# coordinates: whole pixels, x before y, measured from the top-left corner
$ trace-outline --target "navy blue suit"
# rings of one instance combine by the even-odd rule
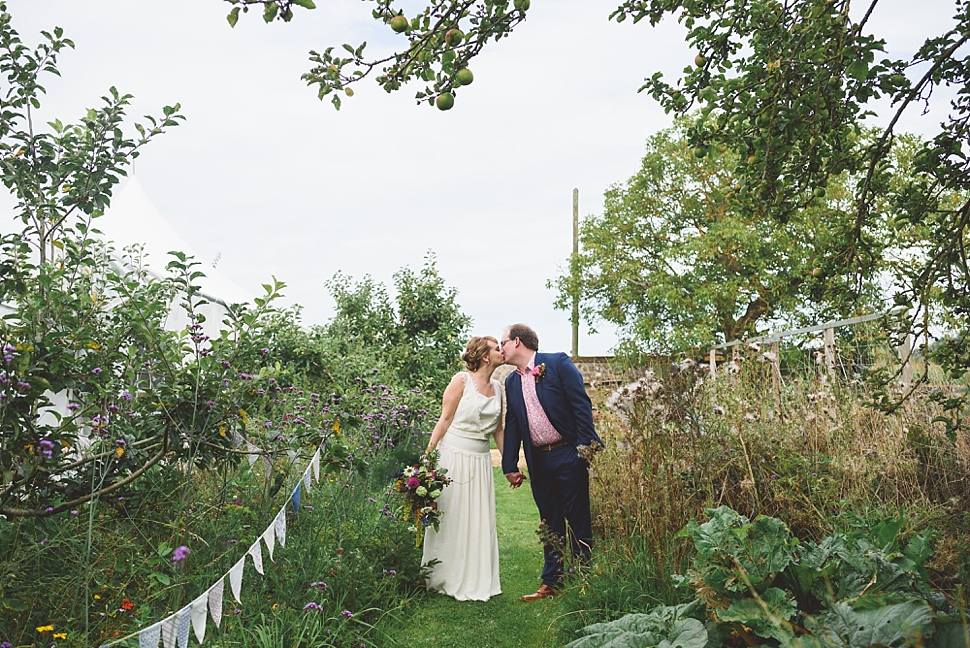
[[[569,537],[573,555],[584,557],[588,555],[592,540],[592,527],[590,510],[588,464],[577,452],[576,446],[602,443],[594,428],[591,403],[584,386],[581,374],[566,353],[536,353],[534,366],[546,365],[544,375],[536,380],[536,391],[539,401],[549,420],[567,445],[547,451],[533,451],[520,376],[516,371],[509,375],[505,382],[507,405],[503,459],[503,473],[516,473],[520,445],[524,448],[533,494],[541,517],[547,524],[551,533],[562,539],[566,537],[567,521],[570,532]],[[546,545],[542,582],[553,588],[558,586],[563,576],[562,556],[553,545]]]

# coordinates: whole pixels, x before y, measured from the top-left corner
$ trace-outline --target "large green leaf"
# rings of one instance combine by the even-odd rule
[[[659,626],[655,618],[647,614],[631,614],[609,623],[594,624],[583,629],[584,636],[568,644],[566,648],[657,648],[705,648],[708,641],[708,634],[702,622],[692,618],[676,620],[667,630]]]
[[[758,599],[748,598],[734,601],[726,610],[717,611],[717,616],[723,621],[740,623],[752,629],[757,635],[767,638],[773,638],[783,643],[794,638],[794,632],[789,622],[797,613],[796,605],[788,597],[786,592],[777,588],[769,588]]]
[[[701,622],[692,618],[681,618],[695,608],[696,603],[676,606],[660,606],[647,613],[626,615],[614,621],[592,624],[582,629],[582,637],[568,644],[566,648],[651,648],[658,645],[664,648],[705,648],[708,642],[708,633]]]
[[[791,533],[781,520],[761,515],[752,522],[726,506],[707,510],[711,518],[708,522],[699,525],[693,521],[687,525],[686,532],[694,541],[698,553],[692,569],[709,587],[723,594],[748,592],[752,588],[761,593],[771,586],[777,575],[788,567],[793,561]]]
[[[926,642],[927,648],[970,648],[970,626],[960,623],[947,623],[938,625],[934,633]]]
[[[915,643],[922,637],[932,633],[934,612],[926,603],[914,601],[892,605],[872,610],[853,610],[849,605],[842,603],[835,604],[825,616],[806,619],[805,627],[812,632],[817,641],[805,641],[800,644],[809,645],[840,646],[844,648],[868,648],[874,645],[894,647]]]

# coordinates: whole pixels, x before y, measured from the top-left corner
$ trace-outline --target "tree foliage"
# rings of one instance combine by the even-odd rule
[[[356,45],[344,43],[341,48],[328,47],[321,52],[310,51],[310,59],[314,66],[302,77],[308,84],[317,87],[319,98],[329,97],[338,110],[342,104],[341,96],[353,96],[352,85],[376,73],[376,82],[389,93],[412,81],[423,82],[426,86],[415,94],[416,99],[449,110],[461,86],[471,84],[474,78],[468,71],[469,62],[480,53],[488,42],[501,40],[525,19],[531,0],[434,0],[408,17],[401,9],[395,9],[393,0],[366,0],[373,5],[372,17],[405,40],[404,47],[388,55],[371,58],[366,50],[367,42]],[[230,24],[235,25],[240,15],[254,5],[262,6],[264,21],[292,20],[294,5],[310,9],[316,8],[313,0],[224,0],[234,6],[228,17]]]
[[[570,273],[557,281],[559,292],[557,307],[567,308],[574,297],[580,298],[587,321],[605,320],[619,327],[621,340],[642,350],[669,352],[710,343],[714,340],[731,341],[764,328],[766,323],[803,322],[823,315],[840,314],[859,306],[830,298],[846,294],[848,286],[837,292],[824,289],[832,279],[823,276],[819,265],[836,241],[832,224],[847,218],[851,205],[849,185],[844,173],[783,223],[743,209],[735,202],[737,154],[726,149],[693,148],[687,138],[694,122],[686,118],[649,138],[640,171],[625,183],[607,190],[603,215],[588,218],[581,227],[582,252],[572,261]],[[864,288],[871,307],[879,289],[871,279]]]
[[[738,211],[783,225],[812,204],[815,193],[846,172],[853,178],[852,207],[846,217],[830,223],[834,243],[818,264],[831,292],[850,286],[858,297],[881,262],[884,244],[884,217],[893,219],[892,235],[904,239],[918,233],[926,243],[926,253],[897,300],[912,307],[909,328],[929,342],[932,335],[928,310],[941,306],[954,334],[934,347],[955,376],[969,368],[970,265],[966,255],[970,199],[953,205],[952,195],[970,195],[970,170],[965,149],[970,139],[970,103],[967,85],[970,63],[965,46],[970,38],[970,2],[955,0],[952,27],[941,34],[927,34],[924,42],[911,56],[887,57],[885,41],[869,29],[869,20],[886,6],[873,0],[856,7],[848,0],[625,0],[610,16],[618,22],[645,20],[654,25],[671,16],[687,28],[686,38],[697,54],[680,79],[671,84],[657,72],[642,87],[670,112],[681,115],[697,108],[701,116],[689,135],[692,145],[705,151],[724,147],[738,157],[732,173],[736,188],[729,199]],[[416,77],[430,84],[416,95],[419,101],[456,91],[457,73],[490,39],[506,38],[525,15],[527,0],[434,0],[405,25],[406,47],[388,57],[366,60],[362,46],[345,45],[348,56],[336,58],[331,47],[315,57],[318,66],[306,77],[324,96],[342,90],[381,67],[378,82],[390,92]],[[936,89],[946,86],[954,91],[947,118],[915,155],[909,181],[894,184],[891,153],[901,115],[928,107]],[[231,4],[262,4],[265,19],[293,16],[279,10],[295,3],[272,0],[228,0]],[[374,0],[373,18],[391,26],[396,14],[389,0]],[[874,139],[860,137],[865,119],[880,116],[884,130]],[[464,47],[446,36],[450,30],[462,31]],[[877,107],[889,103],[888,113]]]
[[[434,255],[429,255],[420,271],[404,268],[394,275],[396,294],[392,301],[385,287],[367,276],[358,282],[340,272],[326,283],[336,303],[336,314],[327,326],[318,332],[340,346],[340,358],[368,358],[384,367],[391,374],[388,378],[398,387],[426,391],[435,405],[454,373],[461,368],[459,359],[472,320],[459,309],[456,289],[448,287],[438,272]]]

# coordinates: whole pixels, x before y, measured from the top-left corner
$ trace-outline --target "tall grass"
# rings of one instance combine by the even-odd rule
[[[761,514],[782,518],[799,537],[816,539],[846,526],[871,524],[902,513],[907,518],[906,534],[925,529],[938,529],[936,550],[930,566],[935,586],[951,592],[968,577],[970,538],[970,445],[965,430],[951,430],[937,418],[944,412],[926,387],[918,391],[892,415],[867,406],[872,394],[859,381],[835,382],[813,372],[779,379],[765,356],[750,348],[733,369],[712,380],[707,368],[688,361],[653,372],[597,410],[597,426],[608,447],[594,459],[591,487],[594,517],[600,541],[582,587],[572,588],[576,608],[597,611],[593,618],[613,617],[658,603],[675,603],[687,593],[676,590],[669,575],[684,572],[693,549],[678,533],[690,519],[703,519],[705,509],[726,505],[752,518]]]
[[[229,570],[257,540],[288,499],[319,438],[300,449],[264,455],[252,465],[243,459],[236,467],[190,471],[179,461],[162,462],[119,496],[103,499],[55,517],[0,519],[0,642],[25,645],[89,646],[121,639],[186,606]],[[419,551],[414,545],[414,535],[394,516],[398,503],[390,493],[390,474],[417,456],[426,443],[423,416],[394,396],[388,388],[362,386],[359,393],[330,399],[326,414],[343,425],[325,429],[331,451],[323,454],[320,480],[302,494],[300,511],[287,513],[287,546],[276,545],[272,560],[263,546],[264,575],[259,575],[248,557],[240,602],[233,600],[227,578],[221,628],[208,624],[209,641],[215,645],[368,646],[379,636],[378,623],[406,603],[423,581]],[[173,562],[173,550],[182,543],[192,550],[186,561]],[[302,402],[289,391],[290,404]],[[138,645],[135,636],[124,644]]]

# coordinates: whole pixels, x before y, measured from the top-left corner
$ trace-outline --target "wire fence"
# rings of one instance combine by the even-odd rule
[[[891,320],[900,314],[888,311],[826,322],[815,326],[772,332],[758,337],[732,341],[708,347],[704,358],[713,376],[735,370],[742,357],[754,351],[772,364],[779,379],[797,376],[816,375],[827,379],[848,382],[862,379],[874,370],[880,370],[903,387],[911,385],[915,376],[921,376],[927,367],[922,349],[914,348],[912,335],[895,335]],[[573,358],[588,387],[610,387],[636,379],[642,371],[632,370],[624,363],[617,364],[612,356],[579,356]],[[930,367],[927,376],[930,382],[946,381],[941,373]],[[673,358],[650,357],[649,366],[669,364]]]
[[[849,381],[858,380],[875,370],[882,371],[904,387],[912,384],[914,375],[920,375],[927,366],[922,351],[914,350],[912,334],[895,335],[889,320],[898,313],[882,312],[841,320],[835,320],[814,326],[771,333],[758,337],[710,346],[707,359],[713,376],[726,369],[730,372],[741,351],[746,347],[761,352],[774,366],[779,377],[816,373],[833,380]]]

